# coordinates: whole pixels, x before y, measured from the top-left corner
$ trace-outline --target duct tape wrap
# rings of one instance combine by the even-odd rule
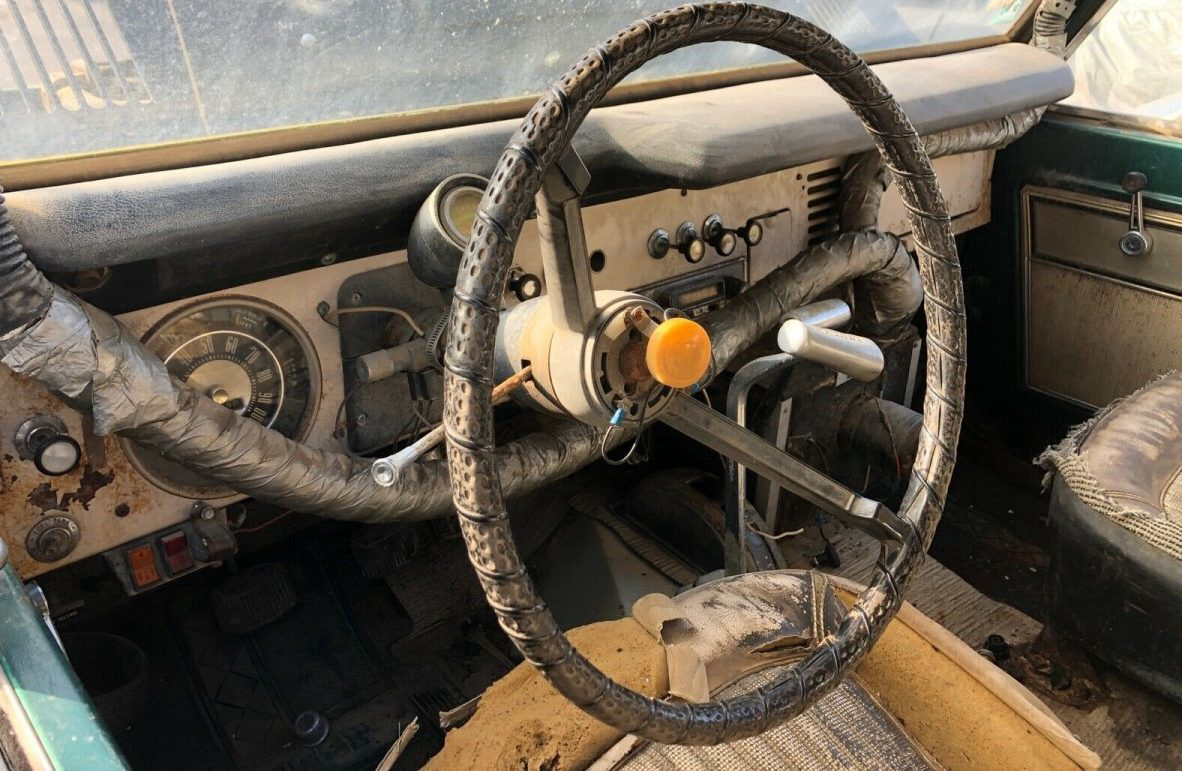
[[[0,336],[38,320],[46,311],[53,292],[53,285],[28,259],[23,246],[11,224],[2,189],[0,187]]]
[[[784,320],[790,311],[809,302],[836,286],[852,280],[856,299],[854,329],[873,338],[888,338],[909,322],[922,303],[923,295],[918,269],[901,240],[891,234],[869,231],[843,234],[806,250],[791,262],[776,269],[723,308],[704,317],[701,322],[710,335],[712,343],[712,374],[717,374],[731,359],[765,332]]]
[[[927,135],[921,137],[924,149],[930,158],[1005,148],[1022,137],[1040,121],[1047,106],[1033,107],[1000,117]],[[883,194],[892,182],[877,149],[851,156],[844,162],[839,205],[841,229],[857,230],[877,227],[878,215]],[[1076,6],[1075,0],[1042,0],[1034,19],[1034,34],[1030,44],[1063,58],[1065,54],[1066,40],[1066,25]]]
[[[370,522],[420,520],[444,515],[451,510],[447,468],[442,459],[412,464],[390,489],[373,483],[366,463],[344,454],[310,448],[223,407],[171,377],[162,362],[112,317],[60,290],[55,293],[47,314],[35,324],[0,341],[1,361],[17,373],[31,377],[72,406],[93,415],[96,434],[120,434],[241,493],[293,509],[339,519]],[[574,471],[598,455],[602,433],[581,424],[564,420],[545,433],[534,434],[498,449],[496,464],[501,484],[509,495],[522,494]]]

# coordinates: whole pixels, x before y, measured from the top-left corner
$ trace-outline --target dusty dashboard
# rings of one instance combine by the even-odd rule
[[[314,447],[367,456],[411,438],[439,419],[440,379],[429,350],[447,304],[447,289],[421,282],[403,250],[323,266],[123,314],[119,320],[165,362],[171,374],[196,386],[220,404]],[[89,420],[6,370],[0,374],[0,397],[6,406],[0,418],[0,531],[18,571],[28,578],[101,553],[129,593],[144,591],[233,554],[238,496],[117,438],[95,436]],[[589,207],[584,212],[590,264],[597,289],[635,289],[693,314],[709,311],[802,249],[836,232],[840,160],[828,160],[703,190],[667,190]],[[943,158],[935,162],[959,232],[987,222],[990,153]],[[520,239],[505,301],[506,307],[544,292],[536,230],[531,220]],[[460,234],[475,204],[471,183],[438,190],[443,233]],[[896,233],[907,230],[900,200],[888,192],[879,225]]]

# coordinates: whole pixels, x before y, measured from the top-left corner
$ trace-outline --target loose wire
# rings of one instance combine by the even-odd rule
[[[644,423],[651,395],[651,390],[644,395],[640,412],[637,419],[637,432],[627,453],[621,459],[613,459],[608,456],[607,444],[613,430],[617,429],[618,425],[609,425],[601,440],[600,455],[603,461],[612,466],[620,466],[629,462],[638,448],[644,431]]]
[[[363,313],[387,313],[395,315],[404,320],[413,331],[420,337],[425,337],[426,333],[410,313],[400,308],[389,306],[358,306],[354,307],[333,309],[324,313],[322,317],[326,322],[333,324],[339,316],[348,314]]]

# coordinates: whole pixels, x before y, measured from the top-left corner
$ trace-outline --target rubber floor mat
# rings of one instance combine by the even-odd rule
[[[282,618],[248,635],[227,635],[216,624],[206,593],[184,596],[172,606],[189,666],[194,670],[209,714],[239,768],[370,768],[397,737],[414,712],[358,638],[316,559],[306,554],[286,562],[299,596],[295,607]],[[291,728],[296,716],[307,709],[319,712],[330,722],[329,738],[315,748],[302,745]]]

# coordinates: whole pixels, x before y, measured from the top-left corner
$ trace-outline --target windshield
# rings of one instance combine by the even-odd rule
[[[5,126],[0,135],[0,163],[388,114],[519,97],[541,91],[589,47],[637,18],[666,6],[649,0],[283,0],[0,0],[0,108]],[[812,20],[860,52],[969,39],[1008,32],[1027,0],[780,0],[770,4]],[[632,79],[646,80],[775,62],[783,57],[752,45],[714,44],[680,51],[649,64]]]

